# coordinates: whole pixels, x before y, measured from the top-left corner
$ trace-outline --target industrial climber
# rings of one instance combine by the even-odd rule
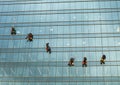
[[[85,56],[82,62],[82,67],[85,67],[83,66],[87,67],[87,58]]]
[[[46,43],[46,52],[50,52],[48,53],[51,54],[51,46],[50,48],[49,43]]]
[[[69,62],[68,63],[69,66],[74,66],[74,58],[70,58]]]
[[[25,39],[27,39],[27,41],[31,41],[29,42],[33,41],[33,34],[31,33],[29,33]]]
[[[100,62],[100,64],[105,64],[106,55],[102,55]]]
[[[16,35],[16,31],[14,27],[12,27],[11,30],[11,35]]]

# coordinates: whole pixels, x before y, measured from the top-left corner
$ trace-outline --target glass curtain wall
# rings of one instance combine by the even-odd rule
[[[114,85],[120,85],[120,0],[0,0],[0,85]],[[32,42],[28,42],[25,38],[29,32],[34,35]],[[74,66],[68,67],[68,63],[71,57],[75,59]],[[105,64],[100,65],[100,60],[103,53],[106,57]],[[84,57],[87,57],[87,67],[82,67],[82,61]],[[51,54],[46,52],[46,43],[48,43],[51,48]],[[14,27],[16,30],[16,35],[10,35],[11,27]]]

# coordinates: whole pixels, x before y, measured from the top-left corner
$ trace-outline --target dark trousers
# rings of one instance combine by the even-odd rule
[[[82,64],[82,67],[87,67],[87,64]]]

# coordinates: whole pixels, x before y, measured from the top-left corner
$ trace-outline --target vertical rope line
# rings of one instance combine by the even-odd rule
[[[69,18],[68,16],[69,20],[69,27],[68,25],[69,32],[68,30],[69,34],[69,56],[70,58],[73,57],[71,54],[72,53],[71,48],[71,34],[70,36],[71,32],[71,26],[70,28],[71,20],[71,14],[68,14]],[[70,68],[69,73],[69,85],[71,83],[70,78],[72,76],[70,76],[72,68]],[[69,10],[71,7],[71,3],[69,3]],[[71,1],[70,0],[70,2],[71,2]],[[70,51],[71,51],[71,52],[70,53]]]
[[[8,40],[8,41],[11,41],[9,42],[8,48],[11,48],[14,51],[14,39],[13,40],[14,36],[13,35],[11,35],[11,40]],[[16,19],[12,17],[12,22],[14,27],[14,23],[15,21],[14,20]],[[15,7],[13,7],[11,10],[13,10],[13,12]],[[12,53],[13,56],[14,56],[15,52]],[[19,53],[17,54],[18,56],[17,56],[19,58]],[[11,29],[10,30],[11,31]],[[7,19],[6,19],[7,20]],[[7,22],[7,21],[6,21]],[[10,27],[11,28],[11,27]],[[9,54],[9,53],[8,53]]]
[[[49,61],[47,59],[44,58],[49,57],[49,54],[47,56],[45,56],[45,54],[43,55],[43,61],[46,60],[45,62],[45,65],[47,62],[48,66],[47,67],[44,67],[44,64],[42,64],[42,68],[43,68],[43,77],[49,78],[47,76],[45,76],[45,73],[48,75],[46,72],[46,68],[48,68],[49,65]],[[45,33],[48,34],[48,38],[46,43],[49,43],[49,33],[48,32],[49,31],[49,28],[48,28],[45,26]],[[41,17],[43,17],[43,19],[41,18],[41,20],[44,20],[45,23],[47,18],[47,13],[45,13],[45,15],[43,16],[41,15]],[[46,80],[46,85],[48,85],[48,82],[49,80]],[[45,9],[45,8],[42,8]],[[44,16],[46,16],[44,17]],[[47,6],[47,5],[46,5]],[[44,6],[43,7],[44,7]],[[47,7],[46,7],[47,8]],[[48,59],[49,59],[49,58]],[[41,61],[42,62],[42,61]]]
[[[48,40],[51,48],[52,44],[52,36],[51,38],[52,31],[52,27],[50,27],[48,28],[49,32],[48,30],[49,34],[49,40]],[[47,54],[49,55],[48,62],[51,63],[50,58],[51,58],[51,54]],[[48,15],[47,16],[47,11],[46,14],[46,16],[48,19],[49,20],[48,16],[52,16],[50,15],[52,14]],[[52,10],[51,5],[53,4],[48,5],[50,6],[50,10]],[[50,65],[48,63],[48,69],[50,69]],[[49,85],[49,81],[47,84]],[[47,18],[46,21],[47,23]],[[49,76],[49,71],[48,74]],[[46,26],[46,28],[47,28],[47,27]],[[56,82],[56,81],[55,80],[55,82]]]
[[[96,45],[97,38],[95,36],[94,40],[95,50],[94,54],[91,55],[95,57],[95,59],[96,63],[95,61],[96,67],[96,74],[98,74],[98,73],[97,69],[98,71],[97,66],[97,58],[96,47],[97,43]],[[96,23],[93,24],[94,33],[97,31],[95,30],[99,28],[94,28],[96,27],[95,24]],[[93,4],[93,9],[95,9],[95,6]],[[98,85],[98,81],[97,79],[96,84]],[[92,79],[91,81],[91,85],[92,85]],[[91,70],[90,74],[92,72]],[[96,8],[97,8],[97,7],[96,6]],[[94,19],[93,18],[93,20],[94,20]],[[92,61],[93,61],[93,60],[92,59]],[[92,63],[92,62],[91,61],[91,63]],[[97,75],[96,76],[97,78]]]
[[[92,55],[91,57],[92,52],[90,52],[91,48],[90,47],[85,49],[89,51],[88,52],[86,55],[86,58],[89,59],[92,59]],[[92,46],[91,43],[92,38],[91,41],[89,37],[88,38],[87,39],[87,46]],[[90,67],[88,67],[84,70],[86,70],[86,76],[84,76],[87,77],[87,71],[88,72],[91,74],[91,72]],[[90,28],[91,27],[93,26],[88,27],[90,26],[87,27],[87,31],[88,37],[89,36],[91,31]],[[87,20],[89,19],[88,16],[90,14],[86,13],[88,14],[84,17],[88,19]],[[90,65],[90,62],[87,62],[87,66]],[[88,0],[86,3],[89,4]],[[91,85],[91,80],[88,81],[90,81],[90,85]],[[89,8],[88,4],[87,7],[88,8]],[[93,7],[92,5],[91,9]],[[87,82],[87,78],[86,78],[86,80]],[[88,57],[89,57],[90,58],[88,58]],[[90,61],[91,60],[89,60],[89,61]]]
[[[29,55],[26,49],[25,51],[25,55],[24,59],[26,63],[29,62]],[[28,43],[26,38],[25,43],[25,48],[28,48],[28,45],[29,41]],[[26,34],[26,31],[23,26],[23,30],[25,33],[25,38],[28,34],[28,31]],[[26,6],[27,5],[23,4],[24,5],[24,9],[23,12],[25,12]],[[24,21],[26,16],[23,15],[23,20],[21,21]],[[27,69],[27,64],[26,67]]]
[[[84,50],[80,53],[82,53],[82,60],[80,60],[83,61],[83,58],[85,54],[84,42],[84,38],[81,38],[82,46],[83,47],[82,50]],[[81,65],[83,74],[82,77],[83,75],[83,80],[82,85],[84,85],[84,68],[82,67],[82,61],[81,63]],[[82,29],[84,29],[82,24],[81,26],[81,32],[82,34],[84,30]],[[84,9],[84,1],[82,5],[83,7]],[[83,18],[83,17],[80,17],[81,21]],[[84,37],[84,35],[81,35],[81,37]],[[82,16],[82,14],[80,15]],[[84,11],[83,12],[84,14]],[[83,23],[84,25],[84,22]]]
[[[62,73],[64,73],[63,68],[64,65],[63,64],[64,63],[64,58],[63,57],[64,56],[64,53],[63,52],[61,57],[62,57]],[[64,38],[62,39],[62,45],[63,45],[63,47],[64,47]],[[63,34],[64,34],[64,30],[62,29],[63,30]],[[62,77],[65,76],[62,74]],[[63,48],[63,51],[64,51],[64,48]],[[62,83],[62,85],[64,84]],[[63,82],[63,79],[62,79]],[[64,27],[63,27],[64,28]],[[64,35],[63,36],[64,36]]]
[[[26,66],[24,70],[25,72],[26,70],[25,69],[29,70],[28,73],[29,73],[28,76],[32,75],[31,74],[31,69],[28,64],[28,62],[31,62],[30,57],[30,52],[26,50],[26,56],[23,58],[27,61],[24,62],[26,62]],[[26,41],[25,40],[26,44],[26,47],[29,48],[30,48],[30,44],[29,46],[30,43]],[[24,13],[26,9],[26,5],[24,3]],[[29,81],[28,79],[26,83],[29,85]],[[29,33],[26,33],[26,37],[27,35]],[[23,17],[25,17],[24,14]],[[24,20],[26,19],[22,19]],[[25,29],[24,31],[26,31]],[[28,5],[29,5],[29,4],[28,3]],[[31,7],[30,6],[30,8],[31,8]],[[23,21],[23,22],[24,22],[25,21]],[[23,27],[23,29],[24,29],[24,28]],[[25,59],[25,57],[26,57],[26,58]],[[23,74],[23,76],[24,76],[24,75]]]
[[[27,62],[23,67],[23,69],[21,71],[22,76],[24,76],[24,72],[27,67]],[[23,53],[24,57],[22,56],[23,59],[22,62],[26,62],[25,61],[26,56],[24,55],[27,53]],[[20,42],[19,46],[20,46],[24,43],[21,42],[24,40],[20,40]],[[24,10],[25,12],[25,5],[23,5]],[[24,29],[23,27],[21,32],[25,31],[24,30]],[[22,22],[24,20],[24,16],[23,15]],[[20,27],[20,29],[21,29],[21,28]]]
[[[77,35],[75,35],[75,41],[74,44],[75,42],[75,47],[77,47]],[[77,76],[78,72],[77,74],[78,70],[79,67],[76,67],[76,78]],[[74,28],[75,26],[75,33],[77,33],[77,26],[75,24]],[[76,19],[76,15],[74,15],[74,19],[76,20],[73,21],[78,21]],[[76,7],[76,3],[74,3],[74,5],[75,9],[78,9]],[[77,85],[77,81],[78,82],[76,79],[76,85]],[[79,52],[75,53],[78,54],[78,53]],[[75,56],[77,56],[76,54]],[[79,57],[79,56],[78,55],[78,57]],[[77,60],[76,59],[76,61],[77,61]],[[79,60],[78,59],[78,61],[79,61]],[[76,62],[76,64],[77,64],[77,63]],[[75,11],[76,11],[76,10],[75,10]]]
[[[98,19],[100,22],[100,14],[101,16],[100,11],[100,0],[98,2],[98,6],[99,12]],[[102,34],[100,34],[101,36],[100,40],[102,40]],[[101,31],[101,24],[100,26],[100,33]],[[99,39],[99,38],[98,37],[98,39]],[[101,47],[102,47],[102,46],[101,45]],[[101,76],[102,76],[102,75],[101,74]],[[98,81],[99,83],[99,80]]]
[[[4,4],[1,9],[0,15],[1,15],[3,11],[4,9]],[[2,16],[0,16],[0,21],[1,23],[3,19]],[[4,39],[5,30],[4,32],[2,31],[4,34],[2,36]],[[0,43],[4,43],[5,42],[0,40]],[[2,44],[0,44],[0,47],[2,47]],[[0,28],[6,30],[8,29]],[[0,59],[1,63],[3,61]],[[1,55],[0,58],[3,58],[2,57]]]
[[[65,40],[63,37],[63,51],[65,51],[65,43],[64,45]],[[64,61],[65,53],[60,52],[62,53],[62,62]],[[67,69],[63,68],[62,69],[62,73],[63,73],[65,69],[66,71],[66,75],[67,73]],[[64,33],[65,25],[62,30],[63,30],[63,35]],[[63,20],[64,22],[64,18],[62,14]],[[62,68],[64,66],[63,63],[62,64]],[[64,75],[61,76],[64,77]],[[65,83],[61,84],[63,85]],[[64,35],[62,36],[64,37]]]
[[[98,69],[97,68],[97,64],[98,62],[99,63],[99,59],[98,61],[97,63],[97,57],[98,56],[97,53],[96,49],[97,51],[96,45],[97,47],[97,41],[98,41],[96,37],[95,37],[94,41],[95,39],[95,44],[94,42],[95,46],[95,52],[93,56],[95,57],[95,62],[96,60],[95,64],[96,63],[96,74],[99,74],[98,73],[98,71],[97,70],[100,70]],[[95,22],[93,26],[94,30],[94,34],[98,28],[96,27]],[[94,9],[98,7],[97,6],[93,6]],[[97,79],[96,84],[98,85],[99,84]],[[97,78],[98,75],[96,75]],[[90,84],[92,85],[92,83]],[[98,3],[99,5],[99,2]],[[92,81],[91,80],[91,82],[92,82]]]
[[[69,21],[70,19],[69,28],[69,37],[70,49],[71,52],[69,53],[71,57],[75,57],[71,54],[73,54],[72,50],[71,46],[72,48],[72,40],[71,35],[72,27],[70,25],[72,24],[72,20],[71,17],[72,19],[72,14],[69,14]],[[69,6],[70,10],[72,6],[70,2],[70,8]]]
[[[46,62],[45,60],[45,57],[47,57],[47,56],[45,56],[45,54],[46,52],[43,52],[43,53],[41,52],[43,55],[39,56],[43,58],[40,58],[41,60],[40,61],[41,63],[40,64],[42,64],[42,67],[41,68],[39,68],[41,71],[40,72],[41,73],[42,77],[44,77],[43,74],[44,73],[44,63],[42,61],[45,61]],[[47,42],[44,39],[43,42],[44,44],[43,45],[45,47],[44,49],[46,50],[46,44]],[[40,22],[42,22],[43,19],[42,15],[40,15]],[[43,29],[43,32],[44,32],[44,29],[46,33],[46,28]],[[41,9],[45,9],[41,6]],[[38,43],[40,42],[38,41]],[[38,55],[40,55],[39,53]],[[38,37],[39,38],[39,36]],[[40,23],[41,24],[41,23]],[[40,27],[41,28],[41,27]],[[42,32],[42,31],[41,32]],[[40,45],[41,46],[41,45]],[[46,82],[47,83],[47,82]]]
[[[18,52],[18,56],[17,57],[18,57],[18,61],[19,61],[21,55],[20,52]],[[14,18],[14,20],[13,20],[14,22],[13,21],[14,25],[13,26],[15,26],[17,17]],[[13,42],[13,48],[15,48],[15,44],[17,44],[15,43],[16,42],[16,40],[13,40],[14,42]],[[17,73],[17,69],[15,65],[16,73]],[[16,34],[17,34],[17,30],[16,30],[16,27],[15,27],[15,30],[16,30]],[[15,9],[17,6],[14,7],[14,11],[15,11]],[[12,62],[15,62],[15,61],[12,61]],[[19,48],[19,46],[17,48]],[[15,76],[14,74],[13,76]],[[14,54],[15,55],[15,53]],[[15,49],[14,50],[15,50]],[[14,57],[13,58],[14,58]],[[14,60],[14,59],[13,59]]]
[[[33,37],[33,41],[30,43],[29,48],[30,46],[29,50],[30,49],[31,52],[29,52],[30,54],[30,57],[31,61],[34,60],[35,56],[34,58],[32,57],[34,54],[35,53],[31,53],[32,51],[32,48],[34,48],[33,44],[35,40],[34,39]],[[33,26],[30,30],[30,33],[32,33],[34,37],[34,29]],[[35,22],[35,18],[31,17],[33,19],[30,19],[34,22]],[[30,5],[30,9],[33,7],[31,3]],[[35,16],[34,14],[33,16]],[[36,30],[36,29],[35,28],[35,30]],[[33,59],[32,60],[32,58],[33,58]]]
[[[46,66],[44,70],[47,70],[44,72],[48,72],[47,73],[47,76],[45,77],[49,78],[48,74],[49,76],[49,72],[46,71],[48,71],[49,68],[50,58],[51,57],[48,52],[48,60],[45,62],[48,64],[47,68]],[[50,28],[45,27],[47,28],[45,28],[46,31],[44,32],[49,32],[47,34],[49,35],[48,38],[48,42],[46,42],[50,44],[48,45],[51,45],[50,37]],[[46,11],[45,16],[45,22],[47,22],[48,16]],[[49,79],[46,81],[47,85],[49,85]],[[47,5],[45,6],[47,10],[47,6],[49,7],[49,5]],[[45,56],[43,57],[45,58]],[[46,59],[44,59],[44,60],[45,60]]]
[[[15,53],[14,47],[15,47],[15,43],[14,43],[15,42],[13,38],[14,38],[14,36],[11,36],[12,40],[8,40],[8,41],[11,41],[9,42],[8,48],[12,48],[12,50],[14,51],[12,54],[13,55],[12,57],[12,59]],[[9,73],[8,76],[10,76],[10,74],[12,74],[11,76],[14,76],[14,72],[13,72],[13,69],[12,69],[13,67],[11,67],[11,66],[9,67]],[[12,17],[13,18],[12,24],[13,23],[13,26],[15,24],[15,18]],[[10,60],[8,62],[15,62]],[[13,11],[14,11],[14,9],[16,7],[12,8]],[[18,58],[19,58],[19,53],[17,55]],[[7,20],[7,19],[6,19]],[[7,22],[7,21],[6,21]],[[9,53],[8,53],[9,54]]]
[[[102,52],[102,56],[103,54],[103,42],[102,31],[103,31],[102,28],[101,17],[102,17],[100,9],[101,8],[100,4],[101,4],[100,0],[98,1],[99,9],[99,16],[100,14],[99,18],[100,22],[100,26],[101,38],[101,42]],[[102,73],[103,79],[104,80],[104,75],[103,77],[104,73],[104,71],[105,71],[103,66],[102,70],[103,69]],[[104,84],[105,85],[105,83],[103,80]]]
[[[12,37],[12,40],[9,40],[12,42],[9,44],[13,44],[13,47],[11,47],[13,51],[14,51],[14,49],[15,43],[13,42],[15,42],[13,38],[14,38],[14,35],[10,37]],[[15,25],[16,19],[15,21],[16,17],[12,17],[13,19],[12,18],[13,27],[15,27]],[[18,59],[19,61],[19,53],[17,54],[18,56],[17,55]],[[15,6],[14,5],[14,8],[12,9],[14,12],[15,8],[14,10]],[[13,55],[13,57],[15,53],[14,52],[12,53]],[[10,26],[10,28],[11,28],[11,27]],[[13,61],[12,60],[12,62],[13,62]]]
[[[37,57],[35,58],[39,60],[34,60],[40,63],[41,65],[41,67],[37,67],[36,69],[38,70],[38,76],[41,76],[41,69],[40,68],[44,69],[43,68],[43,63],[41,63],[41,61],[42,59],[38,57],[43,57],[42,55],[44,55],[45,51],[44,53],[45,49],[47,48],[41,47],[43,46],[45,46],[45,44],[44,39],[43,41],[44,43],[43,43],[38,43],[42,41],[39,39],[36,39],[36,43],[40,49],[40,46],[41,48],[41,51],[42,51],[42,48],[43,48],[43,52],[36,52],[38,53],[36,55]],[[40,26],[40,23],[38,24],[39,26],[38,27],[40,28],[35,27],[38,28],[34,31],[34,33],[37,33],[35,31],[36,31],[40,32],[38,33],[37,34],[41,33],[39,34],[41,35],[42,30]],[[41,22],[41,16],[39,16],[39,19],[38,18],[37,19],[35,15],[35,20],[38,21],[39,20],[39,22]],[[39,38],[39,36],[36,36],[36,38]],[[40,54],[41,53],[41,55],[42,56],[39,56]],[[41,7],[40,7],[41,9],[43,8]],[[35,39],[34,36],[33,38]],[[36,7],[38,7],[37,5]],[[34,5],[34,7],[35,7],[35,6]],[[34,82],[34,84],[35,84],[35,83]],[[41,46],[42,45],[41,44],[43,45]]]
[[[83,53],[84,55],[82,57],[82,62],[85,55],[85,42],[84,38],[82,38],[82,42],[84,50]],[[85,79],[85,70],[83,66],[82,70],[83,68],[83,77],[84,81],[83,79],[83,85],[85,85],[85,81],[84,83]],[[83,34],[84,33],[84,29],[85,29],[83,24],[82,29]],[[85,1],[84,3],[83,1],[83,9],[84,7]],[[84,20],[84,17],[82,17],[81,20]],[[85,36],[83,35],[82,35],[83,37]],[[83,12],[84,14],[84,11]],[[82,15],[82,14],[81,13],[81,15]],[[83,23],[84,25],[84,22]]]
[[[95,50],[94,57],[96,57],[95,59],[96,63],[95,61],[96,65],[96,74],[98,74],[98,70],[97,72],[98,68],[97,70],[97,64],[98,62],[99,64],[99,59],[97,63],[97,56],[98,56],[97,53],[96,49],[97,51],[96,45],[97,47],[96,41],[97,43],[97,38],[95,36]],[[96,28],[97,29],[94,23],[94,33]],[[97,79],[97,85],[99,84]],[[92,85],[92,83],[90,84]],[[97,78],[97,75],[96,76]],[[91,80],[91,82],[92,82],[92,81]]]
[[[118,63],[116,62],[117,64],[117,71],[118,75],[117,73],[118,77],[118,78],[120,82],[119,75],[120,77],[119,73],[119,69],[118,71],[119,67],[118,69],[119,65],[119,61]],[[119,7],[117,2],[120,2],[118,1],[116,1],[117,11],[119,11],[118,7],[119,9]],[[119,21],[120,19],[119,12],[117,12],[117,15]],[[116,61],[118,60],[117,52],[115,53],[116,55]],[[120,24],[119,26],[119,32],[120,30]],[[115,44],[115,39],[114,42]]]
[[[49,71],[48,71],[50,64],[49,66],[51,56],[50,55],[49,53],[48,55],[48,59],[47,64],[48,62],[48,67],[46,67],[47,74],[47,78],[49,78]],[[50,28],[48,27],[45,28],[48,30],[49,40],[48,40],[51,47],[51,42],[52,44],[50,37],[51,39],[51,33],[50,35],[51,27]],[[45,18],[46,22],[50,19],[49,18],[47,14],[47,11],[45,17],[46,15],[46,20]],[[47,82],[47,85],[49,85],[49,79]],[[50,6],[49,4],[48,6]],[[46,7],[47,7],[47,6],[46,5]],[[51,11],[51,8],[50,9]],[[51,15],[50,14],[50,16],[51,16]]]
[[[72,46],[71,47],[75,46],[73,47],[76,47],[77,42],[74,41],[76,41],[76,25],[74,26],[70,26],[71,31],[70,32],[70,39],[71,41],[69,42],[73,42],[71,44]],[[77,58],[77,51],[76,53],[73,51],[72,50],[73,48],[71,48],[71,52],[72,51],[71,53],[73,54],[71,54],[75,59],[76,57],[74,64],[75,65],[77,65],[77,62],[76,61],[78,61]],[[76,21],[75,17],[76,18],[75,14],[76,16],[75,12],[74,14],[71,14],[70,20],[71,24],[73,24],[72,21]],[[75,77],[77,76],[77,67],[75,67],[74,69],[73,67],[72,73],[74,70],[75,74],[70,77],[76,76]],[[70,9],[76,9],[75,3],[71,3],[70,8]],[[77,80],[73,80],[75,81],[74,84],[77,85]],[[71,34],[74,33],[75,35],[72,36]],[[74,36],[75,38],[71,38]],[[77,10],[73,10],[75,11]],[[74,24],[76,24],[75,22]],[[73,29],[74,27],[74,31]],[[75,8],[73,8],[73,7],[74,7]]]
[[[111,61],[110,65],[110,73],[112,74],[112,71],[111,70],[113,69],[111,65],[112,65],[111,62],[112,63]],[[114,43],[115,39],[113,35],[113,39],[114,41],[113,42],[115,50],[116,49],[115,46],[115,41]],[[113,30],[112,29],[113,32],[112,33],[114,34],[114,25],[111,26]],[[109,17],[113,20],[112,14],[114,13],[111,13],[111,17]],[[109,61],[110,59],[111,56],[110,55],[110,50],[109,53]],[[111,0],[110,1],[110,8],[112,8],[111,5]],[[112,80],[112,75],[111,76],[111,80]],[[108,45],[109,47],[109,43],[108,41]],[[112,9],[111,10],[112,12]],[[113,22],[114,24],[114,21]],[[114,50],[114,52],[115,52],[115,51]],[[112,52],[111,51],[111,53],[112,53]],[[112,82],[113,81],[111,81],[111,82]],[[106,82],[106,84],[107,84],[107,83]]]
[[[57,50],[60,48],[56,48],[56,53],[55,51],[56,55],[56,76],[54,77],[57,77],[58,69],[57,65],[58,67],[58,60],[57,62],[58,58],[58,55],[57,57],[58,53]],[[60,14],[55,15],[57,16],[57,22],[59,20],[59,16],[58,15]],[[58,24],[56,27],[57,31],[57,34],[59,32],[58,28]],[[58,41],[60,40],[56,39],[57,45],[60,43]],[[61,3],[58,3],[57,9],[59,9],[59,4]],[[55,81],[56,85],[57,85],[57,81]]]
[[[29,55],[26,50],[26,54],[25,52],[26,55],[22,58],[25,60],[24,62],[29,62],[28,58],[29,59],[28,55]],[[24,73],[26,67],[28,71],[28,68],[29,70],[27,63],[25,64],[27,65],[23,66],[24,68],[23,72]],[[25,4],[23,4],[23,9],[25,12]],[[24,14],[23,17],[22,21],[24,22]],[[26,43],[26,47],[28,43],[27,42],[27,41],[25,41]],[[29,81],[27,81],[27,84],[29,85]],[[24,74],[23,74],[23,78],[24,78]],[[23,30],[24,32],[24,27]],[[27,56],[27,60],[26,59]],[[30,73],[29,71],[28,73]],[[22,41],[22,40],[21,39],[21,41]]]
[[[2,74],[3,78],[5,74],[5,71],[4,73],[3,71],[3,67],[0,71],[3,72],[3,76]],[[4,7],[2,6],[0,15],[2,14],[3,10]],[[0,16],[0,21],[1,23],[3,19],[2,16]],[[2,31],[4,34],[2,36],[4,39],[5,30],[4,32]],[[0,43],[3,43],[5,42],[1,40],[0,39]],[[2,59],[0,59],[0,65],[2,63]],[[0,44],[0,47],[3,47],[2,44]],[[3,58],[3,56],[0,56],[0,58]],[[7,30],[7,29],[2,28],[2,29]],[[3,54],[2,53],[2,55],[3,55]],[[5,57],[5,54],[4,55]],[[2,83],[1,82],[1,84],[2,84]]]
[[[64,63],[62,63],[62,72],[63,74],[65,69],[66,71],[66,75],[67,73],[67,69],[63,68],[64,67]],[[64,60],[65,55],[66,54],[61,52],[62,54],[62,62],[64,62],[65,58]],[[65,41],[63,37],[62,41],[63,43],[63,52],[65,49],[65,44],[64,43]],[[63,31],[63,35],[64,33],[65,25],[64,27],[63,25],[63,30],[62,28]],[[62,14],[63,20],[64,22],[64,18]],[[61,76],[64,77],[64,75]],[[64,83],[61,84],[64,85]],[[64,34],[63,36],[64,37]],[[62,80],[63,82],[63,79]]]
[[[85,45],[84,49],[85,47],[85,56],[87,59],[87,61],[89,56],[90,58],[89,52],[90,54],[89,49],[91,48],[87,48],[86,49],[87,45],[91,45],[89,43],[89,37],[88,37],[84,40],[86,41]],[[87,81],[87,71],[88,67],[86,68],[87,67],[84,68],[85,72],[85,76],[83,77],[85,77],[85,81]],[[83,31],[89,35],[89,31],[88,33],[89,28],[87,28],[84,26],[85,28],[84,27],[85,30]],[[86,14],[87,15],[83,17],[83,21],[87,18],[85,17],[89,14]],[[84,2],[86,6],[87,3],[88,2]],[[85,85],[87,84],[85,83],[84,83]],[[85,5],[84,7],[86,7]],[[85,13],[85,11],[83,12]],[[87,51],[88,49],[88,53]],[[87,7],[88,7],[88,6],[87,5]],[[85,36],[85,35],[84,34],[84,36]],[[88,65],[88,62],[87,63]],[[89,83],[90,83],[90,82],[89,81]]]

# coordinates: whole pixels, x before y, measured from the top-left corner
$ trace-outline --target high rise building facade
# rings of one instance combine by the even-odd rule
[[[0,85],[120,85],[120,0],[0,0]],[[28,33],[33,33],[33,41],[29,42],[25,39]],[[105,64],[100,64],[100,60],[102,55],[106,55]],[[82,61],[85,56],[87,59],[87,67],[82,67]],[[46,52],[46,43],[48,43],[51,48],[51,54]],[[74,66],[68,66],[68,61],[69,63],[70,58],[74,58]],[[11,35],[11,27],[14,27],[16,31],[16,35]]]

